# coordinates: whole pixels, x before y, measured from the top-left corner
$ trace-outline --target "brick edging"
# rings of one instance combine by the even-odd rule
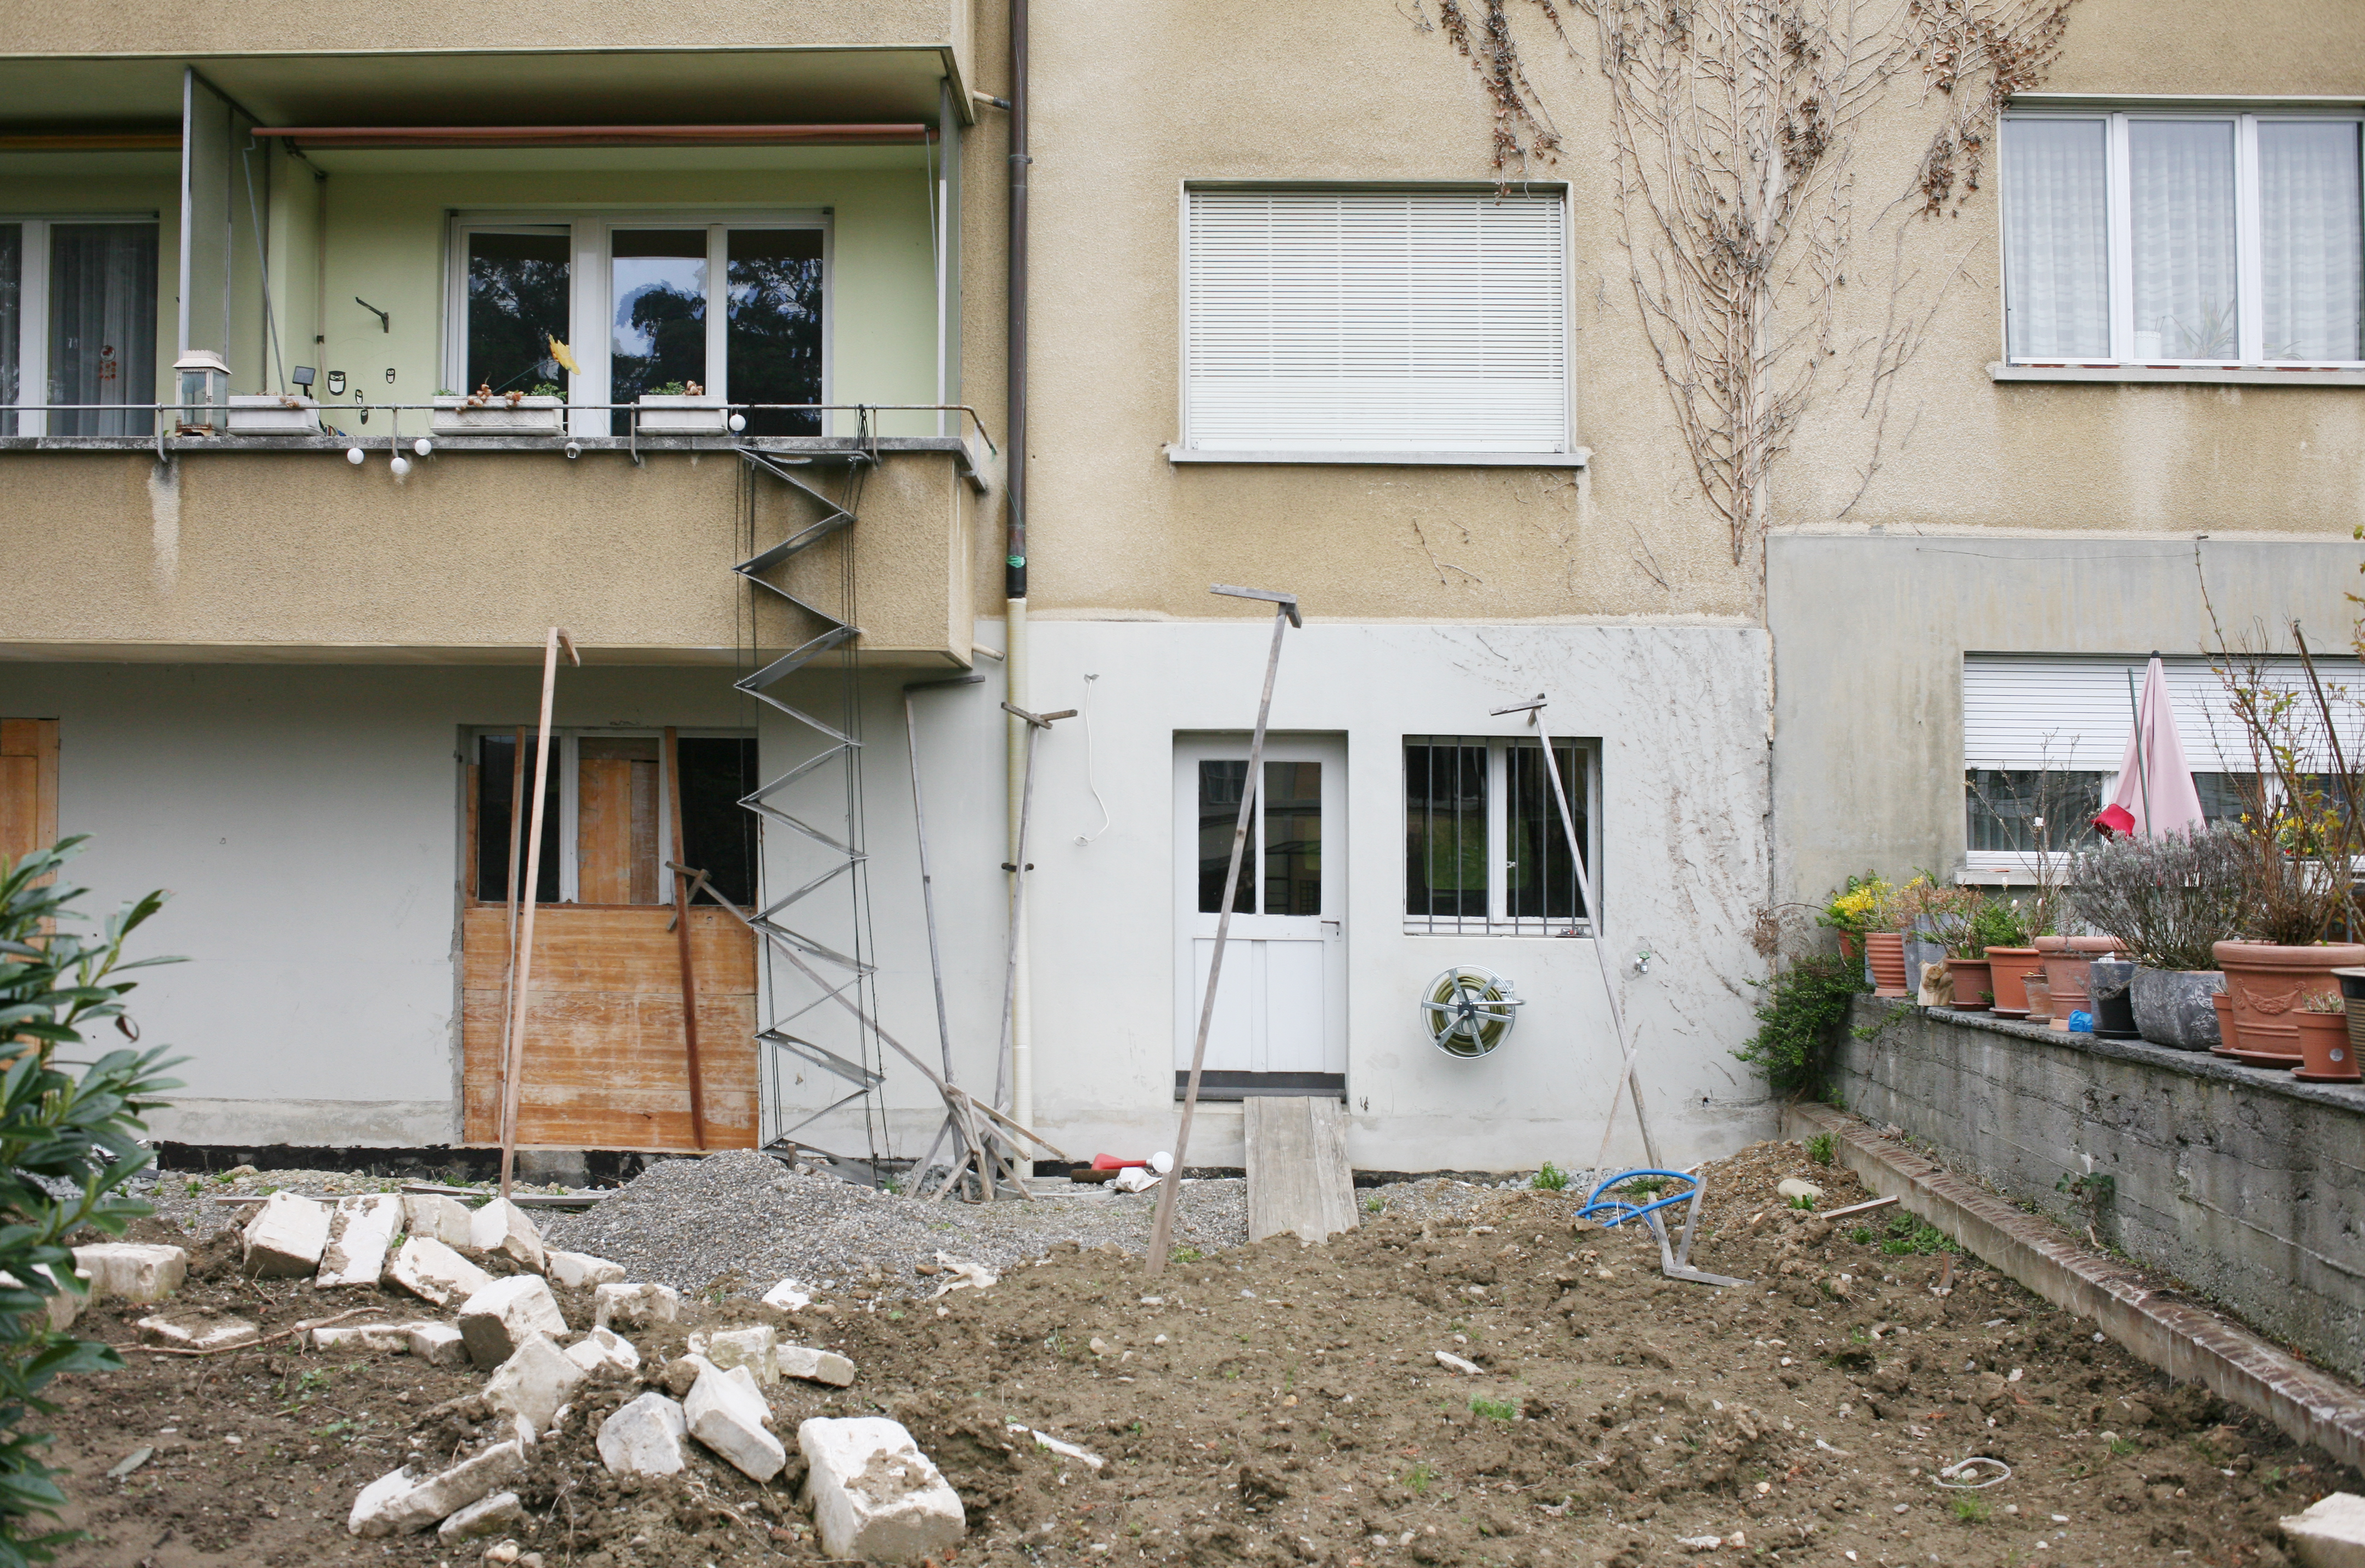
[[[1785,1136],[1833,1135],[1838,1158],[1877,1196],[1898,1195],[1901,1204],[2053,1305],[2084,1317],[2145,1361],[2180,1380],[2200,1383],[2228,1401],[2264,1417],[2295,1440],[2317,1446],[2354,1470],[2365,1471],[2365,1390],[2311,1365],[2217,1314],[2147,1286],[2125,1265],[2075,1245],[2060,1228],[1953,1174],[1855,1119],[1823,1105],[1800,1103],[1784,1108]]]

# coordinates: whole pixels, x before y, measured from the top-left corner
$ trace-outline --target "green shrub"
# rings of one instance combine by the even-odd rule
[[[1531,1180],[1530,1186],[1535,1189],[1559,1192],[1568,1187],[1570,1178],[1568,1173],[1558,1169],[1551,1161],[1546,1161]]]
[[[24,1428],[28,1416],[54,1416],[59,1408],[41,1394],[58,1376],[122,1368],[116,1350],[50,1328],[46,1301],[62,1288],[83,1293],[66,1238],[84,1226],[119,1236],[129,1220],[153,1211],[116,1192],[153,1158],[136,1139],[163,1091],[178,1087],[161,1051],[113,1050],[87,1063],[62,1060],[60,1049],[86,1046],[83,1029],[111,1020],[127,1039],[137,1039],[122,1002],[136,983],[118,978],[126,970],[175,959],[121,960],[124,940],[162,905],[158,891],[123,906],[94,941],[68,929],[86,917],[68,907],[87,890],[64,886],[56,874],[83,841],[73,837],[11,863],[0,859],[0,1041],[21,1047],[0,1071],[0,1270],[20,1283],[0,1286],[0,1568],[48,1561],[83,1532],[37,1529],[36,1518],[55,1516],[66,1501],[40,1456],[50,1438]]]
[[[1832,955],[1801,958],[1760,985],[1766,996],[1754,1013],[1761,1028],[1734,1056],[1759,1068],[1775,1092],[1807,1089],[1820,1082],[1855,997],[1868,991],[1862,962],[1850,962]]]
[[[1810,1159],[1824,1166],[1833,1165],[1835,1156],[1835,1148],[1833,1136],[1827,1132],[1815,1135],[1806,1141],[1805,1149]]]

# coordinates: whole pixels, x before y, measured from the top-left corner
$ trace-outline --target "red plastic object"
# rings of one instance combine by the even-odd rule
[[[1090,1168],[1093,1170],[1115,1170],[1133,1167],[1145,1167],[1148,1160],[1140,1159],[1123,1159],[1104,1153],[1094,1155]]]

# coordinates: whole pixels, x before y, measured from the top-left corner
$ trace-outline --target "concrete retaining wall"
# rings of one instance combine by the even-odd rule
[[[2365,1086],[2327,1086],[2146,1044],[2070,1036],[1989,1017],[1934,1014],[1866,1000],[1857,1002],[1856,1025],[1885,1024],[1875,1039],[1845,1038],[1836,1058],[1835,1082],[1851,1112],[1900,1129],[1950,1167],[2065,1225],[2175,1277],[2266,1332],[2350,1378],[2365,1377]],[[2063,1186],[2090,1177],[2082,1195]]]

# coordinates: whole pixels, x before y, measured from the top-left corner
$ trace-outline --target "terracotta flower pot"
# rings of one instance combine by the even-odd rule
[[[2236,941],[2215,943],[2214,952],[2227,979],[2225,988],[2232,997],[2233,1015],[2244,1055],[2297,1059],[2302,1054],[2295,1023],[2306,996],[2337,994],[2339,989],[2331,971],[2337,967],[2365,965],[2365,944],[2288,946]]]
[[[2028,1003],[2026,1021],[2032,1024],[2050,1025],[2052,1016],[2049,988],[2042,971],[2033,971],[2023,976],[2023,984]]]
[[[2238,1027],[2232,1013],[2232,999],[2227,992],[2214,993],[2210,1001],[2216,1014],[2221,1042],[2210,1053],[2232,1059],[2241,1059]]]
[[[1837,933],[1840,953],[1843,958],[1851,962],[1858,960],[1864,953],[1863,939],[1857,933],[1842,930]]]
[[[1904,940],[1902,933],[1873,933],[1866,935],[1866,948],[1877,996],[1884,998],[1901,998],[1911,994],[1906,964]]]
[[[2053,1015],[2063,1020],[2074,1011],[2092,1012],[2089,985],[2091,961],[2116,950],[2116,940],[2103,936],[2052,936],[2036,937],[2034,945],[2041,958],[2053,1002]]]
[[[2018,1018],[2027,1015],[2028,1002],[2022,978],[2036,966],[2040,956],[2038,950],[2033,947],[1990,947],[1987,949],[1987,958],[1991,966],[1991,983],[1995,997],[1993,1009],[1999,1015]]]
[[[2295,1020],[2303,1058],[2303,1064],[2292,1070],[2293,1077],[2307,1081],[2338,1082],[2358,1081],[2360,1078],[2357,1051],[2351,1038],[2352,1027],[2350,1013],[2326,1014],[2302,1012]]]
[[[1972,959],[1949,958],[1945,961],[1954,987],[1953,1009],[1960,1011],[1990,1010],[1994,1000],[1990,961],[1986,958]]]

